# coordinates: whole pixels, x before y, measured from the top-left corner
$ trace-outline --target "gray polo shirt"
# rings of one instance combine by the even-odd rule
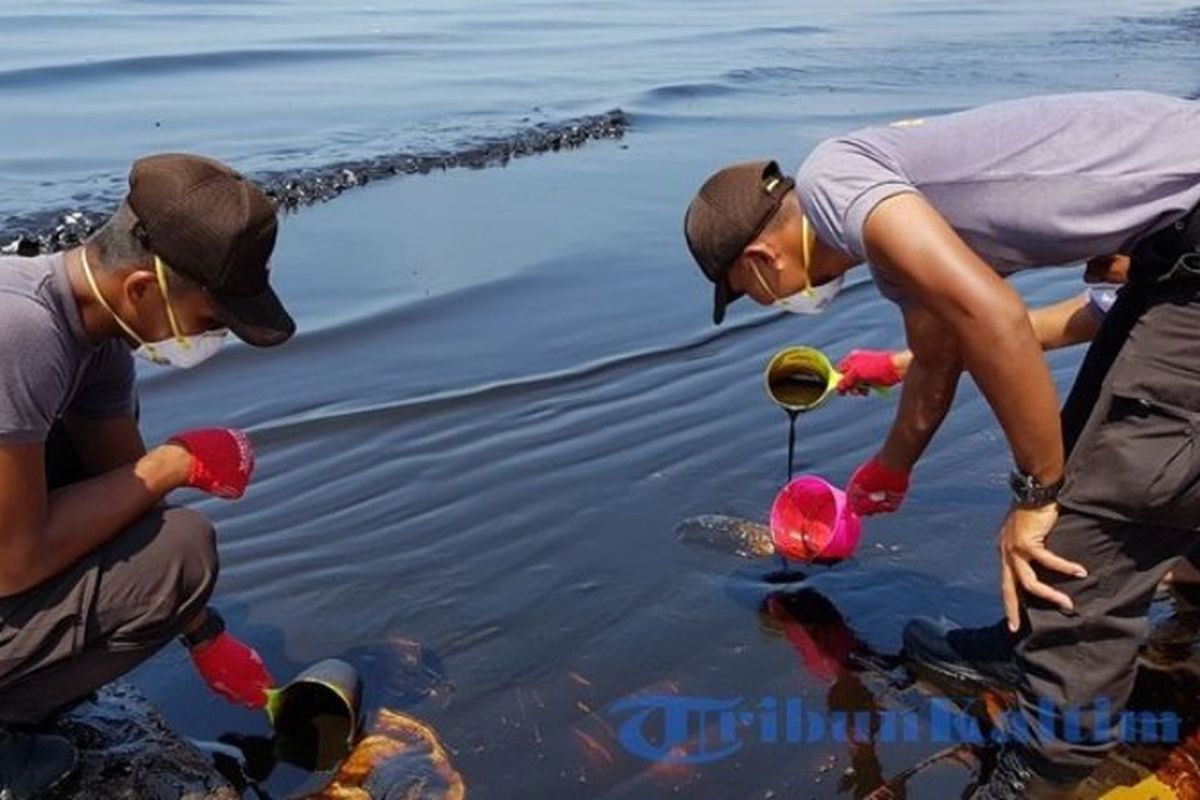
[[[76,302],[70,290],[62,254],[32,258],[0,257],[0,443],[43,442],[54,421],[68,414],[97,418],[123,417],[134,414],[134,369],[130,349],[121,341],[113,340],[94,346],[87,341]]]
[[[1177,220],[1200,201],[1200,103],[1151,93],[1121,91],[1044,96],[994,103],[963,112],[865,129],[821,142],[798,169],[797,192],[817,235],[826,243],[866,261],[862,227],[872,209],[884,199],[902,192],[920,192],[943,216],[973,250],[1002,275],[1030,267],[1071,264],[1094,256],[1126,252],[1141,238]],[[899,300],[899,291],[875,274],[883,293]]]

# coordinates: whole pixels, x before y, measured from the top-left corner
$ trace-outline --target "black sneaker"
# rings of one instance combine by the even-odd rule
[[[1016,750],[1006,748],[1001,751],[987,783],[979,786],[971,796],[969,800],[1067,800],[1074,796],[1078,782],[1065,783],[1054,783],[1038,775],[1024,760]]]
[[[0,800],[34,800],[59,785],[72,774],[76,767],[78,759],[76,748],[65,738],[53,735],[12,731],[0,728]]]
[[[964,628],[926,618],[917,618],[910,621],[903,630],[903,658],[916,673],[925,673],[940,683],[951,683],[956,690],[965,690],[973,695],[986,688],[1013,692],[1020,682],[1020,673],[1015,661],[1014,647],[1015,637],[1008,630],[1004,619],[995,625],[978,628]]]

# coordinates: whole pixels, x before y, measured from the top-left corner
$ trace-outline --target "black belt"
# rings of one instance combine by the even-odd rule
[[[1189,283],[1200,280],[1200,203],[1182,218],[1138,242],[1131,252],[1130,283],[1142,286],[1169,283]]]

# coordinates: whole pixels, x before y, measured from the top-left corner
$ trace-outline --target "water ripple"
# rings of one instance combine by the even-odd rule
[[[72,85],[181,75],[196,72],[220,70],[227,71],[261,67],[374,58],[385,55],[386,51],[360,48],[290,49],[275,48],[227,50],[192,53],[152,55],[55,64],[0,71],[0,89],[44,89]]]

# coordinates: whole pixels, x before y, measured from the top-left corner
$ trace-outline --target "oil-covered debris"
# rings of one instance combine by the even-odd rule
[[[56,732],[69,738],[79,750],[79,765],[74,774],[47,800],[157,800],[161,798],[185,798],[189,800],[237,800],[241,796],[198,749],[170,729],[161,714],[138,691],[128,684],[117,683],[100,690],[93,701],[84,704],[56,721]]]
[[[457,149],[418,153],[396,153],[339,162],[316,168],[281,171],[252,176],[283,211],[289,211],[335,198],[346,191],[385,178],[454,169],[479,169],[506,165],[511,159],[577,148],[592,140],[621,139],[629,127],[629,118],[621,109],[554,123],[542,123],[514,133],[485,138]],[[55,252],[77,246],[106,220],[117,197],[95,199],[93,208],[62,209],[12,217],[0,222],[0,253],[30,256]]]

